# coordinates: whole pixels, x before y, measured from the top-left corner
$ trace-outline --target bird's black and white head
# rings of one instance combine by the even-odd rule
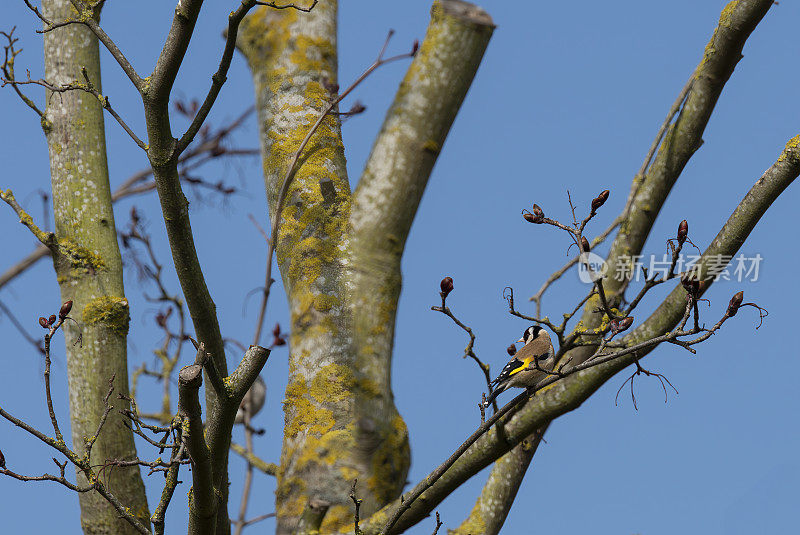
[[[527,344],[531,342],[536,339],[544,337],[549,338],[548,333],[544,329],[537,325],[533,325],[525,330],[523,334],[521,339],[516,342],[519,343]]]

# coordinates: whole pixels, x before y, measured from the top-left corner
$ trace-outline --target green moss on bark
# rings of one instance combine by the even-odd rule
[[[128,334],[130,319],[128,299],[109,296],[104,296],[91,301],[83,308],[82,317],[85,324],[103,324],[119,336],[124,337]]]

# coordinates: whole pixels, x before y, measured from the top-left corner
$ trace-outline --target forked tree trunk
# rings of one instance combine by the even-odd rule
[[[322,500],[331,504],[322,524],[323,532],[352,524],[352,503],[348,497],[353,480],[357,478],[362,515],[369,515],[401,494],[410,462],[407,428],[396,408],[391,388],[391,364],[396,312],[401,285],[400,262],[408,233],[435,161],[474,76],[494,27],[489,16],[470,4],[451,0],[434,3],[429,31],[399,89],[356,190],[350,192],[338,115],[328,116],[303,153],[286,198],[277,243],[277,258],[290,306],[292,325],[289,381],[285,403],[286,423],[277,490],[278,534],[292,533],[309,501]],[[263,9],[246,18],[238,44],[253,72],[261,132],[264,171],[270,215],[274,218],[282,182],[292,155],[325,106],[337,96],[336,2],[321,2],[309,13]]]

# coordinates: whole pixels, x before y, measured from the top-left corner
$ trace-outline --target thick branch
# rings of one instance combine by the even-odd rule
[[[472,510],[468,516],[457,529],[449,531],[447,535],[470,535],[479,533],[483,535],[497,535],[500,531],[514,502],[517,493],[545,431],[543,430],[534,433],[496,461]],[[542,504],[537,508],[544,512],[546,505]]]
[[[453,0],[434,3],[427,33],[399,88],[382,126],[354,195],[351,217],[356,253],[400,256],[407,236],[432,169],[479,66],[494,29],[492,19],[485,11],[469,3]]]
[[[179,389],[178,413],[182,420],[182,439],[186,444],[192,467],[192,485],[189,502],[189,533],[193,535],[198,534],[215,534],[218,501],[214,486],[210,452],[205,440],[199,396],[199,389],[202,384],[202,365],[192,364],[181,369],[178,379]]]
[[[264,367],[270,354],[270,350],[259,346],[250,346],[246,353],[234,372],[232,373],[227,382],[232,390],[230,394],[237,407]]]
[[[608,265],[617,267],[621,263],[629,263],[631,258],[639,254],[668,195],[688,161],[703,143],[702,136],[718,99],[724,87],[742,56],[742,51],[746,41],[773,3],[769,0],[737,0],[729,3],[722,11],[719,22],[705,50],[703,58],[695,70],[693,83],[679,116],[669,129],[650,168],[640,183],[635,178],[630,191],[634,198],[627,220],[623,222],[606,259]],[[626,276],[621,281],[611,278],[606,279],[606,291],[612,307],[617,306],[629,282]],[[586,306],[582,320],[584,327],[596,327],[601,319],[593,312],[597,304],[591,300]],[[570,354],[574,365],[591,355],[591,347]]]
[[[144,93],[147,99],[168,103],[171,90],[190,42],[193,32],[203,1],[199,0],[180,0],[176,5],[171,26],[153,72],[150,77],[150,82]]]

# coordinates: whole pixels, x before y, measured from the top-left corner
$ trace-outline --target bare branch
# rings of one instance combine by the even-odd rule
[[[251,452],[248,452],[245,447],[235,443],[231,443],[231,450],[233,451],[242,457],[251,465],[266,475],[276,476],[278,471],[278,465],[274,463],[269,463],[261,459]]]
[[[12,191],[9,189],[4,191],[0,190],[0,199],[7,203],[17,214],[22,224],[26,226],[43,245],[50,249],[55,246],[55,237],[53,233],[41,230],[33,221],[32,217],[19,205],[14,196]]]
[[[495,535],[499,533],[513,504],[517,493],[535,453],[544,435],[544,429],[537,431],[519,444],[512,450],[496,461],[470,514],[456,530],[449,530],[448,535],[468,535],[478,533],[485,535]]]
[[[45,88],[54,93],[62,93],[76,90],[85,92],[97,98],[103,108],[109,112],[109,113],[140,148],[146,152],[147,146],[133,131],[115,110],[111,107],[109,98],[100,93],[89,78],[86,68],[80,69],[85,82],[85,84],[77,81],[70,83],[56,85],[42,79],[34,80],[29,77],[24,81],[20,81],[6,82],[15,86],[20,85],[37,85]]]
[[[4,45],[4,59],[1,70],[3,74],[3,78],[0,87],[10,84],[20,99],[40,117],[40,119],[45,120],[45,115],[43,111],[39,109],[37,105],[19,89],[15,74],[15,60],[17,55],[21,53],[21,50],[16,50],[14,46],[19,39],[13,37],[15,27],[8,33],[0,31],[0,34],[7,39],[8,44]]]
[[[122,69],[139,92],[145,91],[146,87],[144,81],[138,74],[128,59],[101,27],[97,21],[99,18],[99,10],[102,6],[102,1],[95,6],[88,6],[79,0],[70,0],[72,4],[78,12],[78,18],[75,20],[70,20],[62,22],[49,22],[43,17],[39,17],[49,26],[45,28],[44,32],[49,32],[58,27],[74,23],[79,23],[83,24],[92,31],[98,39],[106,48]]]

